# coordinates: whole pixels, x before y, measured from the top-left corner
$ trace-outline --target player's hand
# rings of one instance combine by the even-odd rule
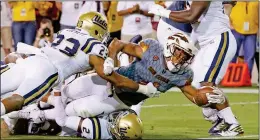
[[[108,57],[107,57],[104,62],[103,67],[104,67],[103,71],[105,75],[109,75],[113,72],[114,68],[114,60],[112,58]]]
[[[163,7],[163,6],[156,4],[154,4],[151,8],[148,13],[151,14],[157,15],[162,17],[169,18],[171,11],[172,10],[168,10]]]
[[[213,103],[222,104],[226,101],[225,97],[224,92],[219,89],[220,88],[214,87],[212,87],[214,88],[213,93],[214,91],[215,95],[213,94],[206,93],[206,97],[207,97],[209,103]]]

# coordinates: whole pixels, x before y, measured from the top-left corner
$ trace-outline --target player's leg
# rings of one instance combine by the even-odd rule
[[[102,89],[107,86],[107,81],[103,79],[95,73],[91,74],[90,74],[82,76],[76,79],[67,85],[63,87],[62,93],[66,96],[71,99],[77,99],[88,96],[95,94],[96,96],[99,92],[98,93],[100,87]],[[102,91],[101,94],[103,94]]]
[[[90,96],[79,99],[73,101],[67,105],[65,110],[67,115],[70,116],[79,116],[84,118],[89,117],[98,116],[96,115],[106,114],[116,110],[121,109],[129,108],[129,107],[122,103],[115,95],[112,97],[108,97],[105,99],[101,96],[94,95]]]
[[[5,65],[1,66],[1,97],[2,97],[6,94],[16,90],[25,78],[25,75],[24,75],[20,73],[25,73],[24,66],[24,64],[14,64],[11,69],[9,65]],[[12,97],[11,93],[8,98],[3,99],[1,102],[1,116],[7,112],[14,111],[12,110],[17,110],[21,109],[22,105],[24,101],[23,97],[19,96],[20,95],[14,94]]]
[[[131,108],[131,109],[135,111],[140,118],[141,108],[142,104],[143,106],[144,101],[143,101],[141,102],[136,105],[132,105]]]
[[[255,34],[251,35],[246,35],[245,38],[244,43],[243,41],[244,58],[246,62],[248,65],[249,70],[250,74],[250,76],[252,76],[252,72],[254,63],[254,57],[256,49],[256,45],[257,37],[256,39],[257,35]]]
[[[11,64],[3,65],[1,67],[1,95],[5,94],[6,93],[16,90],[20,84],[23,80],[25,76],[22,74],[20,74],[25,72],[25,71],[23,67],[25,66],[22,64],[15,64],[9,63]]]
[[[195,61],[192,67],[194,71],[194,79],[193,85],[198,85],[199,82],[201,86],[211,86],[218,85],[223,77],[225,73],[229,63],[232,59],[236,51],[236,42],[232,33],[231,32],[227,32],[220,35],[222,36],[215,37],[214,41],[211,42],[211,44],[205,46],[201,46],[201,49],[195,59]],[[224,121],[228,124],[234,124],[234,128],[236,126],[240,126],[237,121],[231,110],[230,106],[229,108],[228,100],[223,104],[219,104],[213,107],[213,109],[217,109],[220,117],[223,117]],[[214,131],[210,131],[214,128],[218,127],[220,124],[219,122],[219,125],[214,125],[214,127],[209,131],[214,132],[220,131],[218,130]],[[208,114],[204,114],[205,117]],[[215,121],[218,122],[218,120]],[[243,131],[238,132],[239,133]]]
[[[58,78],[58,76],[57,69],[46,59],[42,57],[29,57],[21,64],[24,64],[25,73],[24,73],[20,75],[25,75],[24,79],[23,80],[19,86],[13,93],[13,94],[17,94],[17,96],[12,96],[2,100],[1,108],[5,108],[5,112],[3,114],[7,113],[17,108],[15,107],[20,107],[23,105],[27,105],[39,98],[43,95],[48,92],[48,91],[54,84]],[[19,96],[19,100],[24,100],[24,102],[18,102],[16,101]],[[2,115],[2,110],[1,113]]]

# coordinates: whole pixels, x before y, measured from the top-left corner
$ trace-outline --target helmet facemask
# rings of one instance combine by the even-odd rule
[[[189,65],[191,64],[194,57],[194,54],[193,54],[189,51],[185,49],[179,45],[175,43],[170,43],[172,44],[167,44],[167,48],[169,52],[172,55],[164,56],[166,57],[166,61],[168,69],[172,72],[174,73],[178,72],[182,69],[184,69]]]

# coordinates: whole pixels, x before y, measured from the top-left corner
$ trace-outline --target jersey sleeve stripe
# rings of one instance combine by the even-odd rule
[[[216,53],[211,64],[210,68],[208,70],[204,79],[205,82],[215,82],[217,76],[219,72],[225,58],[226,53],[228,49],[229,41],[229,36],[228,32],[226,32],[221,34],[221,39],[220,44]]]
[[[1,74],[5,72],[11,68],[7,65],[4,66],[1,66]]]
[[[85,48],[87,48],[89,43],[94,40],[97,40],[93,38],[89,38],[89,40],[88,38],[86,42],[81,49],[83,51],[87,49]]]
[[[25,98],[24,105],[28,105],[29,104],[37,99],[47,92],[52,86],[58,78],[58,73],[56,73],[54,74],[49,77],[40,85],[36,88],[31,91],[23,96]]]
[[[93,38],[89,38],[91,39],[88,39],[84,46],[81,48],[82,51],[86,53],[90,52],[95,44],[101,44],[101,42]]]

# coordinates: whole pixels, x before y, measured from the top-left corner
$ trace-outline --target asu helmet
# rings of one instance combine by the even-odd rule
[[[176,34],[169,36],[167,40],[166,44],[164,47],[164,55],[167,60],[166,62],[167,64],[168,69],[173,72],[177,72],[181,69],[187,67],[192,61],[198,50],[197,49],[191,39],[186,35],[182,33],[176,33]]]
[[[89,13],[82,14],[79,18],[78,22],[77,23],[77,28],[78,28],[82,29],[86,31],[93,37],[102,42],[107,39],[109,34],[108,33],[108,25],[107,20],[105,16],[97,12],[87,12]]]
[[[114,119],[110,125],[110,128],[109,128],[112,135],[117,139],[141,139],[143,135],[143,125],[141,120],[133,110],[127,110],[125,111],[120,111],[115,117],[114,115]]]

